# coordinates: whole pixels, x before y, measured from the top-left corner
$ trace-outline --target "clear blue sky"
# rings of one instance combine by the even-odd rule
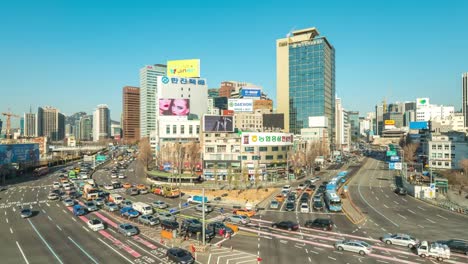
[[[242,80],[262,85],[272,98],[276,98],[276,76],[275,39],[283,37],[293,28],[317,27],[321,34],[327,37],[336,50],[336,90],[346,109],[367,112],[385,96],[391,101],[413,100],[417,97],[430,97],[432,103],[461,106],[461,73],[468,70],[468,1],[277,1],[267,4],[262,1],[206,1],[202,5],[195,1],[2,1],[0,5],[0,111],[11,110],[19,115],[28,110],[31,104],[35,112],[38,106],[52,105],[68,115],[80,111],[92,112],[96,105],[104,103],[110,106],[113,119],[119,120],[121,109],[121,90],[124,85],[139,85],[138,69],[147,64],[163,63],[171,59],[200,58],[202,75],[208,79],[209,87],[218,87],[222,80]]]

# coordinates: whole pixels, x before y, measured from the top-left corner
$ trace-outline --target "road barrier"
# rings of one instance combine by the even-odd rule
[[[161,230],[161,236],[162,238],[171,239],[173,238],[173,232],[171,231],[165,230]]]

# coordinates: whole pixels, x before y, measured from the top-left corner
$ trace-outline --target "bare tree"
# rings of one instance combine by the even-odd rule
[[[186,147],[186,151],[192,176],[194,173],[194,171],[197,165],[201,160],[200,159],[200,143],[196,142],[190,142]]]
[[[464,176],[468,179],[468,159],[462,159],[464,160],[460,160],[459,165],[463,171]]]
[[[416,155],[415,155],[417,150],[419,146],[419,144],[413,143],[409,143],[411,144],[406,144],[403,148],[404,154],[404,158],[406,162],[413,162],[415,159]]]
[[[150,138],[144,137],[139,143],[139,154],[138,159],[143,165],[146,171],[149,169],[149,165],[152,163],[153,159],[153,151],[150,144],[149,139]]]

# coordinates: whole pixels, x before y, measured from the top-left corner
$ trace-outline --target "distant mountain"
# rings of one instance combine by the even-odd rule
[[[81,117],[86,115],[86,112],[79,112],[75,113],[73,115],[69,116],[66,117],[65,124],[75,125],[75,122],[81,118]]]

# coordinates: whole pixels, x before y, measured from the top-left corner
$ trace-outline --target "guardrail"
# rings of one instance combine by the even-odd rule
[[[468,215],[468,208],[463,206],[461,206],[452,202],[447,200],[443,201],[441,201],[430,199],[419,199],[421,200],[431,204],[447,210],[465,215]]]

